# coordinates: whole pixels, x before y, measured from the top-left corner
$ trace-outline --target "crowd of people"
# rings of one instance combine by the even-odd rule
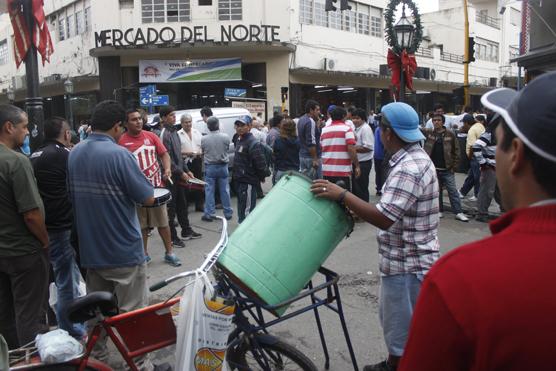
[[[80,340],[85,334],[84,324],[71,324],[65,315],[68,304],[78,296],[83,272],[88,291],[110,291],[117,297],[120,310],[129,311],[147,305],[148,236],[156,229],[165,245],[164,262],[176,268],[182,264],[173,249],[185,247],[185,241],[203,237],[191,227],[188,205],[203,213],[201,220],[212,223],[219,207],[228,221],[234,217],[230,192],[237,194],[237,220],[239,224],[252,212],[267,180],[275,184],[289,171],[299,171],[313,180],[311,190],[315,195],[343,203],[357,218],[376,226],[381,279],[380,294],[380,317],[389,358],[363,370],[410,370],[489,369],[510,365],[545,369],[550,347],[551,312],[556,306],[545,278],[551,277],[556,213],[556,106],[542,96],[556,87],[556,72],[539,77],[519,93],[508,89],[496,89],[482,97],[486,114],[463,113],[458,119],[445,115],[439,104],[423,126],[414,108],[401,102],[386,104],[376,116],[356,107],[328,106],[324,115],[318,102],[308,99],[303,116],[293,119],[285,112],[274,114],[267,124],[260,117],[242,116],[234,120],[235,135],[231,138],[220,130],[220,121],[207,106],[200,113],[209,131],[205,136],[193,127],[191,114],[177,117],[174,106],[160,107],[158,125],[149,126],[147,113],[140,109],[125,109],[116,101],[103,101],[94,108],[88,125],[80,129],[81,142],[73,147],[71,127],[63,117],[53,117],[44,123],[44,143],[28,157],[19,151],[28,135],[26,113],[13,105],[0,105],[0,276],[0,332],[11,349],[27,343],[45,328],[41,322],[47,303],[50,266],[57,289],[57,325]],[[459,249],[440,259],[438,233],[439,218],[443,217],[443,187],[447,192],[455,220],[469,222],[460,201],[472,191],[469,201],[477,201],[476,221],[490,221],[489,209],[493,196],[506,214],[491,224],[494,237]],[[459,190],[454,177],[463,154],[469,161],[469,173]],[[373,203],[369,192],[370,174],[374,163],[377,204]],[[100,342],[97,357],[106,358],[106,343]],[[234,149],[233,168],[229,169],[231,145]],[[544,342],[526,340],[529,335]],[[462,137],[466,148],[459,148]]]

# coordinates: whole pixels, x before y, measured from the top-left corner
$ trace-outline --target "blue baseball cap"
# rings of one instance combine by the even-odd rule
[[[328,113],[331,113],[333,110],[337,108],[337,106],[335,105],[330,105],[327,110]]]
[[[240,116],[234,123],[234,125],[247,125],[252,123],[252,119],[251,117],[247,115],[242,115],[244,116]]]
[[[426,139],[419,128],[419,117],[415,110],[408,104],[400,102],[395,102],[383,106],[381,112],[383,116],[387,119],[395,133],[405,142],[412,143]]]

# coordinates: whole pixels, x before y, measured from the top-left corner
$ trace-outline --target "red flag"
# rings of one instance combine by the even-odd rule
[[[29,49],[31,43],[35,46],[42,57],[42,63],[45,64],[45,60],[50,62],[50,57],[53,52],[53,46],[46,20],[43,7],[44,3],[43,0],[32,0],[32,13],[35,21],[32,33],[32,38],[23,13],[23,9],[20,0],[8,0],[8,6],[10,18],[14,32],[14,52],[16,60],[16,65],[18,68],[23,61]]]

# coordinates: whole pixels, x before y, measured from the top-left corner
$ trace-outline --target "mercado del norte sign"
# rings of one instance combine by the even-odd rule
[[[121,46],[132,46],[149,45],[165,43],[226,42],[248,41],[251,42],[280,42],[279,36],[280,26],[272,25],[247,25],[240,24],[236,25],[221,25],[219,30],[209,30],[208,26],[198,26],[164,27],[160,29],[152,28],[130,28],[125,30],[115,29],[109,29],[95,32],[95,47],[99,47],[112,46],[116,47]]]

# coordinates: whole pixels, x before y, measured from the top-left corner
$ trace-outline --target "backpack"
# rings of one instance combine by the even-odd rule
[[[265,160],[265,163],[264,176],[267,177],[271,175],[272,160],[273,156],[273,151],[272,147],[271,147],[265,143],[260,142],[258,141],[254,141],[249,147],[249,153],[256,145],[260,145],[262,150],[263,156]]]

